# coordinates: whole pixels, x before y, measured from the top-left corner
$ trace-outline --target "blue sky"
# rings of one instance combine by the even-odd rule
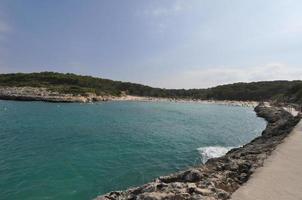
[[[0,73],[19,72],[47,71],[70,72],[126,81],[136,82],[158,87],[173,88],[202,88],[231,82],[288,79],[302,79],[302,1],[297,0],[149,0],[9,0],[0,0]]]

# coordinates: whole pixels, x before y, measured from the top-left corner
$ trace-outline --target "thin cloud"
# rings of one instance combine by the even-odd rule
[[[174,2],[172,2],[174,3],[168,6],[153,6],[153,7],[151,6],[148,8],[144,10],[143,14],[148,16],[155,17],[165,17],[178,14],[186,10],[190,7],[188,3],[187,1],[187,3],[183,0],[179,0]]]
[[[6,33],[10,31],[11,30],[10,26],[7,25],[4,21],[0,20],[0,33]]]
[[[6,22],[2,16],[2,14],[4,13],[0,12],[0,73],[5,73],[9,71],[9,70],[6,64],[5,63],[3,55],[5,54],[6,50],[3,46],[3,42],[5,42],[7,34],[11,32],[12,30],[11,26]]]
[[[8,32],[9,33],[11,31],[11,27],[6,23],[2,20],[0,18],[0,42],[4,40]]]
[[[298,22],[294,23],[295,22],[290,22],[292,23],[289,23],[284,26],[283,33],[288,34],[301,34],[302,32],[302,23]]]
[[[6,34],[12,31],[12,29],[8,22],[7,21],[5,17],[6,16],[4,12],[0,9],[0,39],[3,38],[4,38],[5,34]]]
[[[190,2],[183,0],[175,0],[177,1],[173,1],[169,4],[160,4],[160,5],[152,3],[148,5],[145,9],[136,13],[138,16],[144,18],[146,21],[152,28],[151,27],[152,32],[159,33],[163,33],[168,29],[171,24],[171,21],[175,20],[175,17],[180,16],[189,11],[192,6],[192,2]]]

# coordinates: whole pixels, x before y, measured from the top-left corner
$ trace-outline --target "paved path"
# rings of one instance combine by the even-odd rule
[[[277,148],[272,154],[265,162],[263,167],[257,169],[249,181],[237,190],[232,196],[232,200],[302,200],[302,121],[300,121],[291,134],[285,139],[284,143],[280,144]]]

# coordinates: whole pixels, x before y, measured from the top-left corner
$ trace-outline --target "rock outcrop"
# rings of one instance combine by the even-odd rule
[[[151,182],[139,187],[129,189],[125,191],[119,191],[113,192],[97,197],[96,200],[180,200],[184,199],[197,200],[222,200],[229,199],[230,195],[249,179],[250,175],[259,167],[263,165],[264,161],[271,153],[283,140],[291,131],[299,121],[300,117],[295,117],[281,108],[271,107],[266,107],[262,104],[254,108],[258,116],[264,118],[268,122],[266,128],[261,135],[242,147],[230,150],[226,155],[219,158],[213,158],[208,160],[204,165],[166,176],[160,177]]]
[[[78,95],[69,94],[65,94],[57,92],[52,91],[45,88],[31,87],[0,87],[0,99],[5,100],[10,100],[31,101],[37,101],[58,102],[67,102],[65,103],[72,102],[87,102],[102,101],[106,101],[111,97],[103,96],[98,96],[94,94]]]

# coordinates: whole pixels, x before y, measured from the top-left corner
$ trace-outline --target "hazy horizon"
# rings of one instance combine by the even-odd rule
[[[20,0],[0,0],[0,73],[52,71],[85,75],[121,81],[125,81],[163,88],[206,88],[229,83],[280,80],[302,80],[301,46],[302,42],[302,2],[297,0],[284,1],[280,0],[264,0],[247,1],[233,0],[228,1],[208,0],[167,0],[141,1],[137,0],[121,1],[96,1],[64,0],[57,3],[50,1],[29,0],[25,2]]]

